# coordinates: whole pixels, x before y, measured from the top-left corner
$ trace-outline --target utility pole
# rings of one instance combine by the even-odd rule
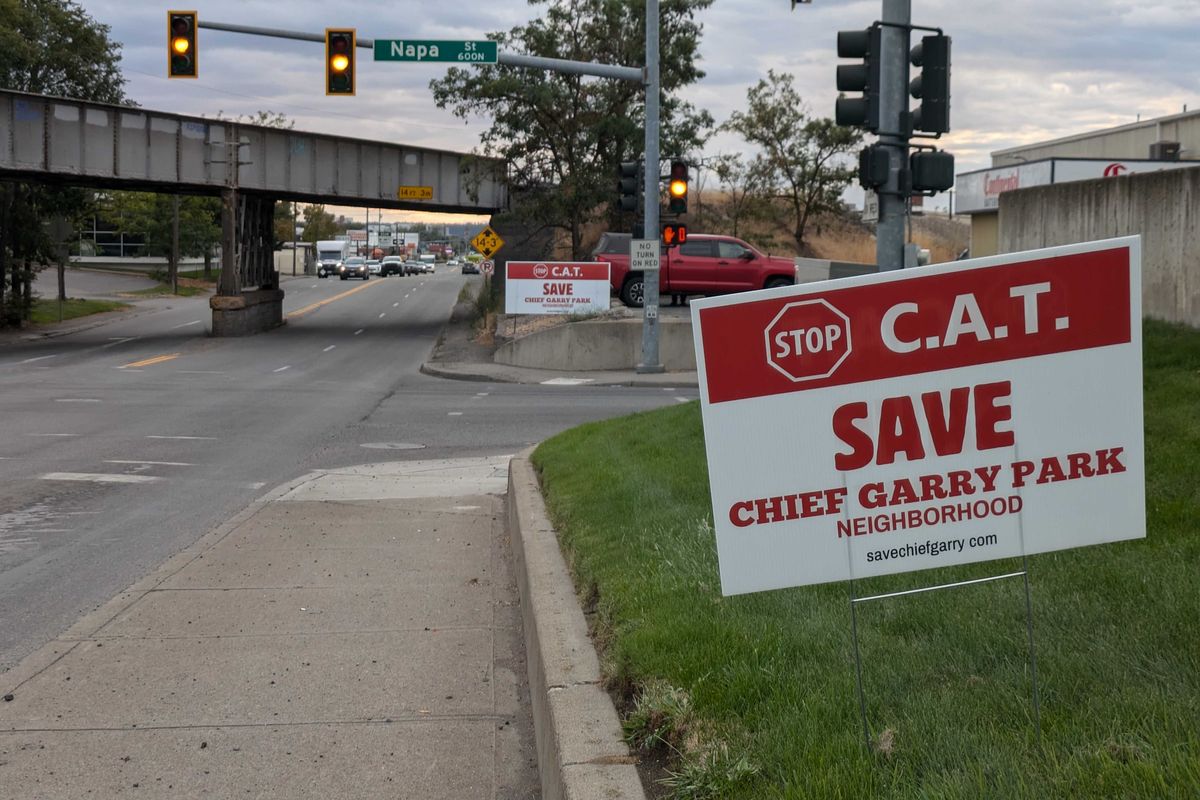
[[[879,218],[876,228],[877,265],[880,271],[901,269],[904,265],[905,227],[907,214],[906,187],[902,185],[902,174],[907,171],[909,153],[907,136],[908,82],[908,27],[911,21],[911,0],[882,0],[881,52],[880,56],[881,78],[879,97],[879,142],[888,155],[889,165],[886,182],[879,190]]]
[[[170,275],[173,294],[178,295],[178,278],[180,254],[179,236],[180,214],[180,199],[178,194],[172,196],[172,234],[170,260]]]
[[[646,7],[645,124],[644,156],[645,160],[644,181],[644,218],[643,237],[647,240],[659,241],[659,94],[659,0],[647,0]],[[660,373],[665,371],[660,359],[658,322],[659,310],[659,269],[644,271],[643,288],[643,315],[642,358],[635,370],[639,373]]]

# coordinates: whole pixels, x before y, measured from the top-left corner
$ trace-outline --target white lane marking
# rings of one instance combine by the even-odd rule
[[[670,387],[666,387],[662,389],[665,392],[674,392],[676,388]]]
[[[543,385],[571,386],[581,385],[592,382],[595,379],[573,378],[556,378],[540,382]]]
[[[463,415],[463,412],[459,411],[455,411],[453,412],[448,412],[448,416],[459,416]]]
[[[100,403],[104,401],[99,399],[89,398],[59,398],[54,401],[60,403]]]
[[[332,350],[333,349],[335,349],[336,345],[331,345],[325,348],[324,348],[323,352],[328,352]]]
[[[195,320],[190,322],[177,325],[170,328],[175,329],[201,324],[203,320]]]
[[[398,301],[393,303],[393,308],[398,307],[399,303]]]
[[[274,373],[277,373],[285,371],[289,369],[290,369],[290,365],[286,365],[277,369],[273,370]]]
[[[48,355],[30,358],[24,360],[17,363],[26,364],[35,362],[56,357],[59,354],[52,354]]]
[[[217,437],[178,435],[147,435],[146,438],[150,439],[173,440],[202,440],[213,441],[217,440]]]
[[[214,375],[225,374],[225,371],[193,370],[178,370],[177,372],[180,374],[205,374]]]
[[[141,373],[145,371],[141,369],[124,368],[124,367],[118,366],[113,368],[120,371],[128,373]]]
[[[105,349],[111,347],[134,340],[139,337],[110,337],[110,343],[102,346],[101,349]]]
[[[314,284],[309,287],[311,288],[318,288],[319,284]]]
[[[159,461],[145,460],[127,460],[114,459],[110,460],[104,460],[103,463],[119,464],[140,465],[181,466],[193,466],[194,464],[187,462]]]
[[[379,318],[383,318],[386,314],[386,312],[383,312],[378,315]]]
[[[410,296],[411,292],[407,294],[405,294],[403,299],[407,299]]]
[[[252,482],[246,484],[247,488],[254,489],[260,489],[267,484],[264,482]]]
[[[159,482],[162,478],[151,476],[119,474],[93,473],[55,472],[41,475],[40,480],[96,482],[101,483],[148,483]]]
[[[355,331],[353,335],[357,336],[363,333],[365,329],[359,329]]]
[[[489,396],[490,392],[480,392],[475,394],[478,397],[484,397]]]
[[[72,437],[77,436],[80,434],[72,433],[29,433],[28,436],[41,437]]]

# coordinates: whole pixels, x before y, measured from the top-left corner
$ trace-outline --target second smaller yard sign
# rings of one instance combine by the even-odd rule
[[[609,265],[605,263],[563,262],[519,262],[510,261],[507,265],[505,312],[509,314],[580,314],[607,311],[610,305]]]

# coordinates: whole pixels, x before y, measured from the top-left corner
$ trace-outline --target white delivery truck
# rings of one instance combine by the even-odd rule
[[[318,278],[324,278],[338,274],[346,259],[350,254],[351,245],[350,241],[334,240],[317,241],[317,249],[316,262]]]

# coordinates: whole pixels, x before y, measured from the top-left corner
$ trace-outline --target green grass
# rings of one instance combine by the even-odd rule
[[[129,308],[127,304],[111,301],[83,299],[67,299],[62,305],[62,317],[64,321],[94,314]],[[34,301],[31,313],[31,323],[36,324],[54,323],[59,321],[59,305],[57,299],[49,299],[39,298]]]
[[[595,600],[594,628],[609,682],[633,716],[662,720],[631,702],[644,687],[674,686],[687,696],[691,745],[667,750],[676,777],[655,790],[682,798],[1194,798],[1200,795],[1200,331],[1148,322],[1145,328],[1145,373],[1148,537],[1144,540],[1058,552],[1030,558],[1042,704],[1042,746],[1037,746],[1032,718],[1023,590],[1020,581],[1004,581],[863,605],[858,618],[872,751],[865,751],[856,696],[847,586],[835,584],[725,598],[720,595],[699,409],[694,403],[576,428],[543,443],[534,454],[552,518],[558,527],[582,596]],[[1004,561],[859,581],[861,595],[1019,569],[1019,562]]]
[[[194,286],[179,286],[177,292],[173,291],[172,287],[170,283],[161,283],[156,286],[122,293],[123,295],[140,296],[173,296],[190,297],[207,293],[208,289]]]
[[[198,280],[206,280],[203,269],[179,271],[179,277],[184,278]],[[221,270],[214,267],[208,280],[215,284],[219,282]],[[301,267],[304,265],[301,263]]]

